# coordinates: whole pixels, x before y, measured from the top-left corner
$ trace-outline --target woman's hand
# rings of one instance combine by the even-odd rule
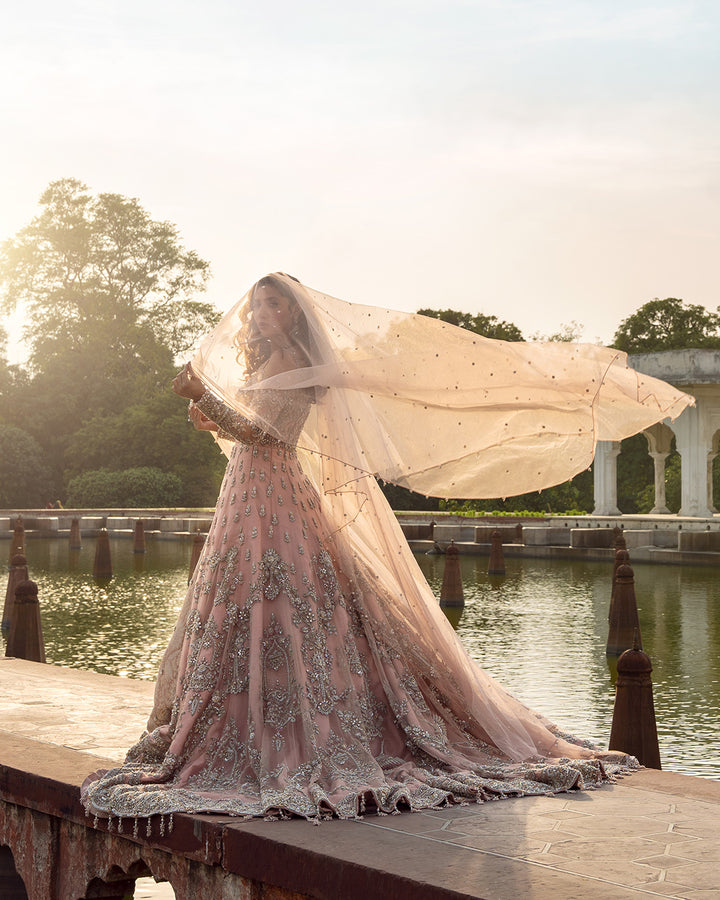
[[[214,431],[218,431],[218,426],[206,416],[191,402],[188,412],[188,418],[197,430]]]
[[[181,371],[174,378],[172,384],[173,391],[182,397],[192,400],[199,400],[206,390],[202,381],[196,376],[191,367],[190,363],[187,363]]]

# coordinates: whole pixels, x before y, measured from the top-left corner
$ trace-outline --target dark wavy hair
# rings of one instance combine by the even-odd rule
[[[238,362],[243,354],[247,373],[256,372],[269,357],[271,352],[269,340],[262,337],[252,315],[253,310],[252,301],[257,290],[264,287],[273,289],[289,301],[291,309],[297,309],[299,314],[289,337],[306,359],[308,343],[308,324],[304,313],[300,307],[292,290],[282,278],[277,276],[283,275],[300,284],[299,280],[293,276],[282,273],[272,273],[261,278],[254,284],[249,293],[249,300],[243,312],[241,327],[235,336],[234,343],[237,350]]]

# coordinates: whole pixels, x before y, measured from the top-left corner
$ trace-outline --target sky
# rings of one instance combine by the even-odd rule
[[[37,214],[39,196],[52,180],[77,177],[92,190],[137,197],[153,218],[175,222],[185,244],[210,262],[213,276],[206,296],[224,311],[267,270],[289,271],[310,286],[346,300],[408,310],[431,306],[493,315],[516,324],[526,337],[551,334],[570,322],[580,323],[583,340],[609,343],[620,322],[651,298],[674,296],[715,310],[720,302],[720,4],[707,2],[468,0],[254,0],[28,0],[4,10],[0,35],[0,241],[11,237]]]

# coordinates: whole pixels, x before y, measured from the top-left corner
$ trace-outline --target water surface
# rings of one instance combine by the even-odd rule
[[[507,560],[507,577],[486,576],[487,558],[460,557],[466,603],[457,631],[470,655],[517,696],[565,728],[607,747],[615,692],[605,656],[611,564],[538,560]],[[149,540],[146,555],[133,555],[131,540],[111,539],[115,577],[106,585],[97,584],[91,574],[95,543],[88,539],[82,551],[71,554],[64,539],[29,539],[27,546],[30,575],[38,584],[48,662],[134,678],[153,679],[186,591],[191,543]],[[644,648],[653,662],[654,697],[663,767],[671,771],[720,778],[720,588],[713,568],[635,565],[636,589]],[[420,556],[419,564],[439,597],[444,557]]]

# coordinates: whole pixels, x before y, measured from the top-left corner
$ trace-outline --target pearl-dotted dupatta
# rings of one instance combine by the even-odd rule
[[[390,607],[384,613],[413,639],[419,655],[432,662],[440,691],[463,700],[457,714],[465,720],[469,708],[485,736],[515,760],[545,752],[575,756],[588,753],[570,744],[559,746],[538,715],[530,713],[468,659],[425,581],[374,477],[429,495],[450,498],[508,497],[562,483],[591,465],[597,440],[620,440],[666,418],[678,416],[693,399],[669,385],[628,368],[625,353],[587,344],[549,343],[509,343],[489,339],[432,318],[346,302],[304,286],[286,275],[276,274],[303,313],[302,327],[292,336],[304,365],[265,380],[246,352],[252,288],[205,339],[191,365],[216,395],[265,431],[283,441],[282,424],[265,419],[262,391],[303,391],[314,400],[296,447],[302,466],[318,491],[329,528],[327,539],[350,582]]]

